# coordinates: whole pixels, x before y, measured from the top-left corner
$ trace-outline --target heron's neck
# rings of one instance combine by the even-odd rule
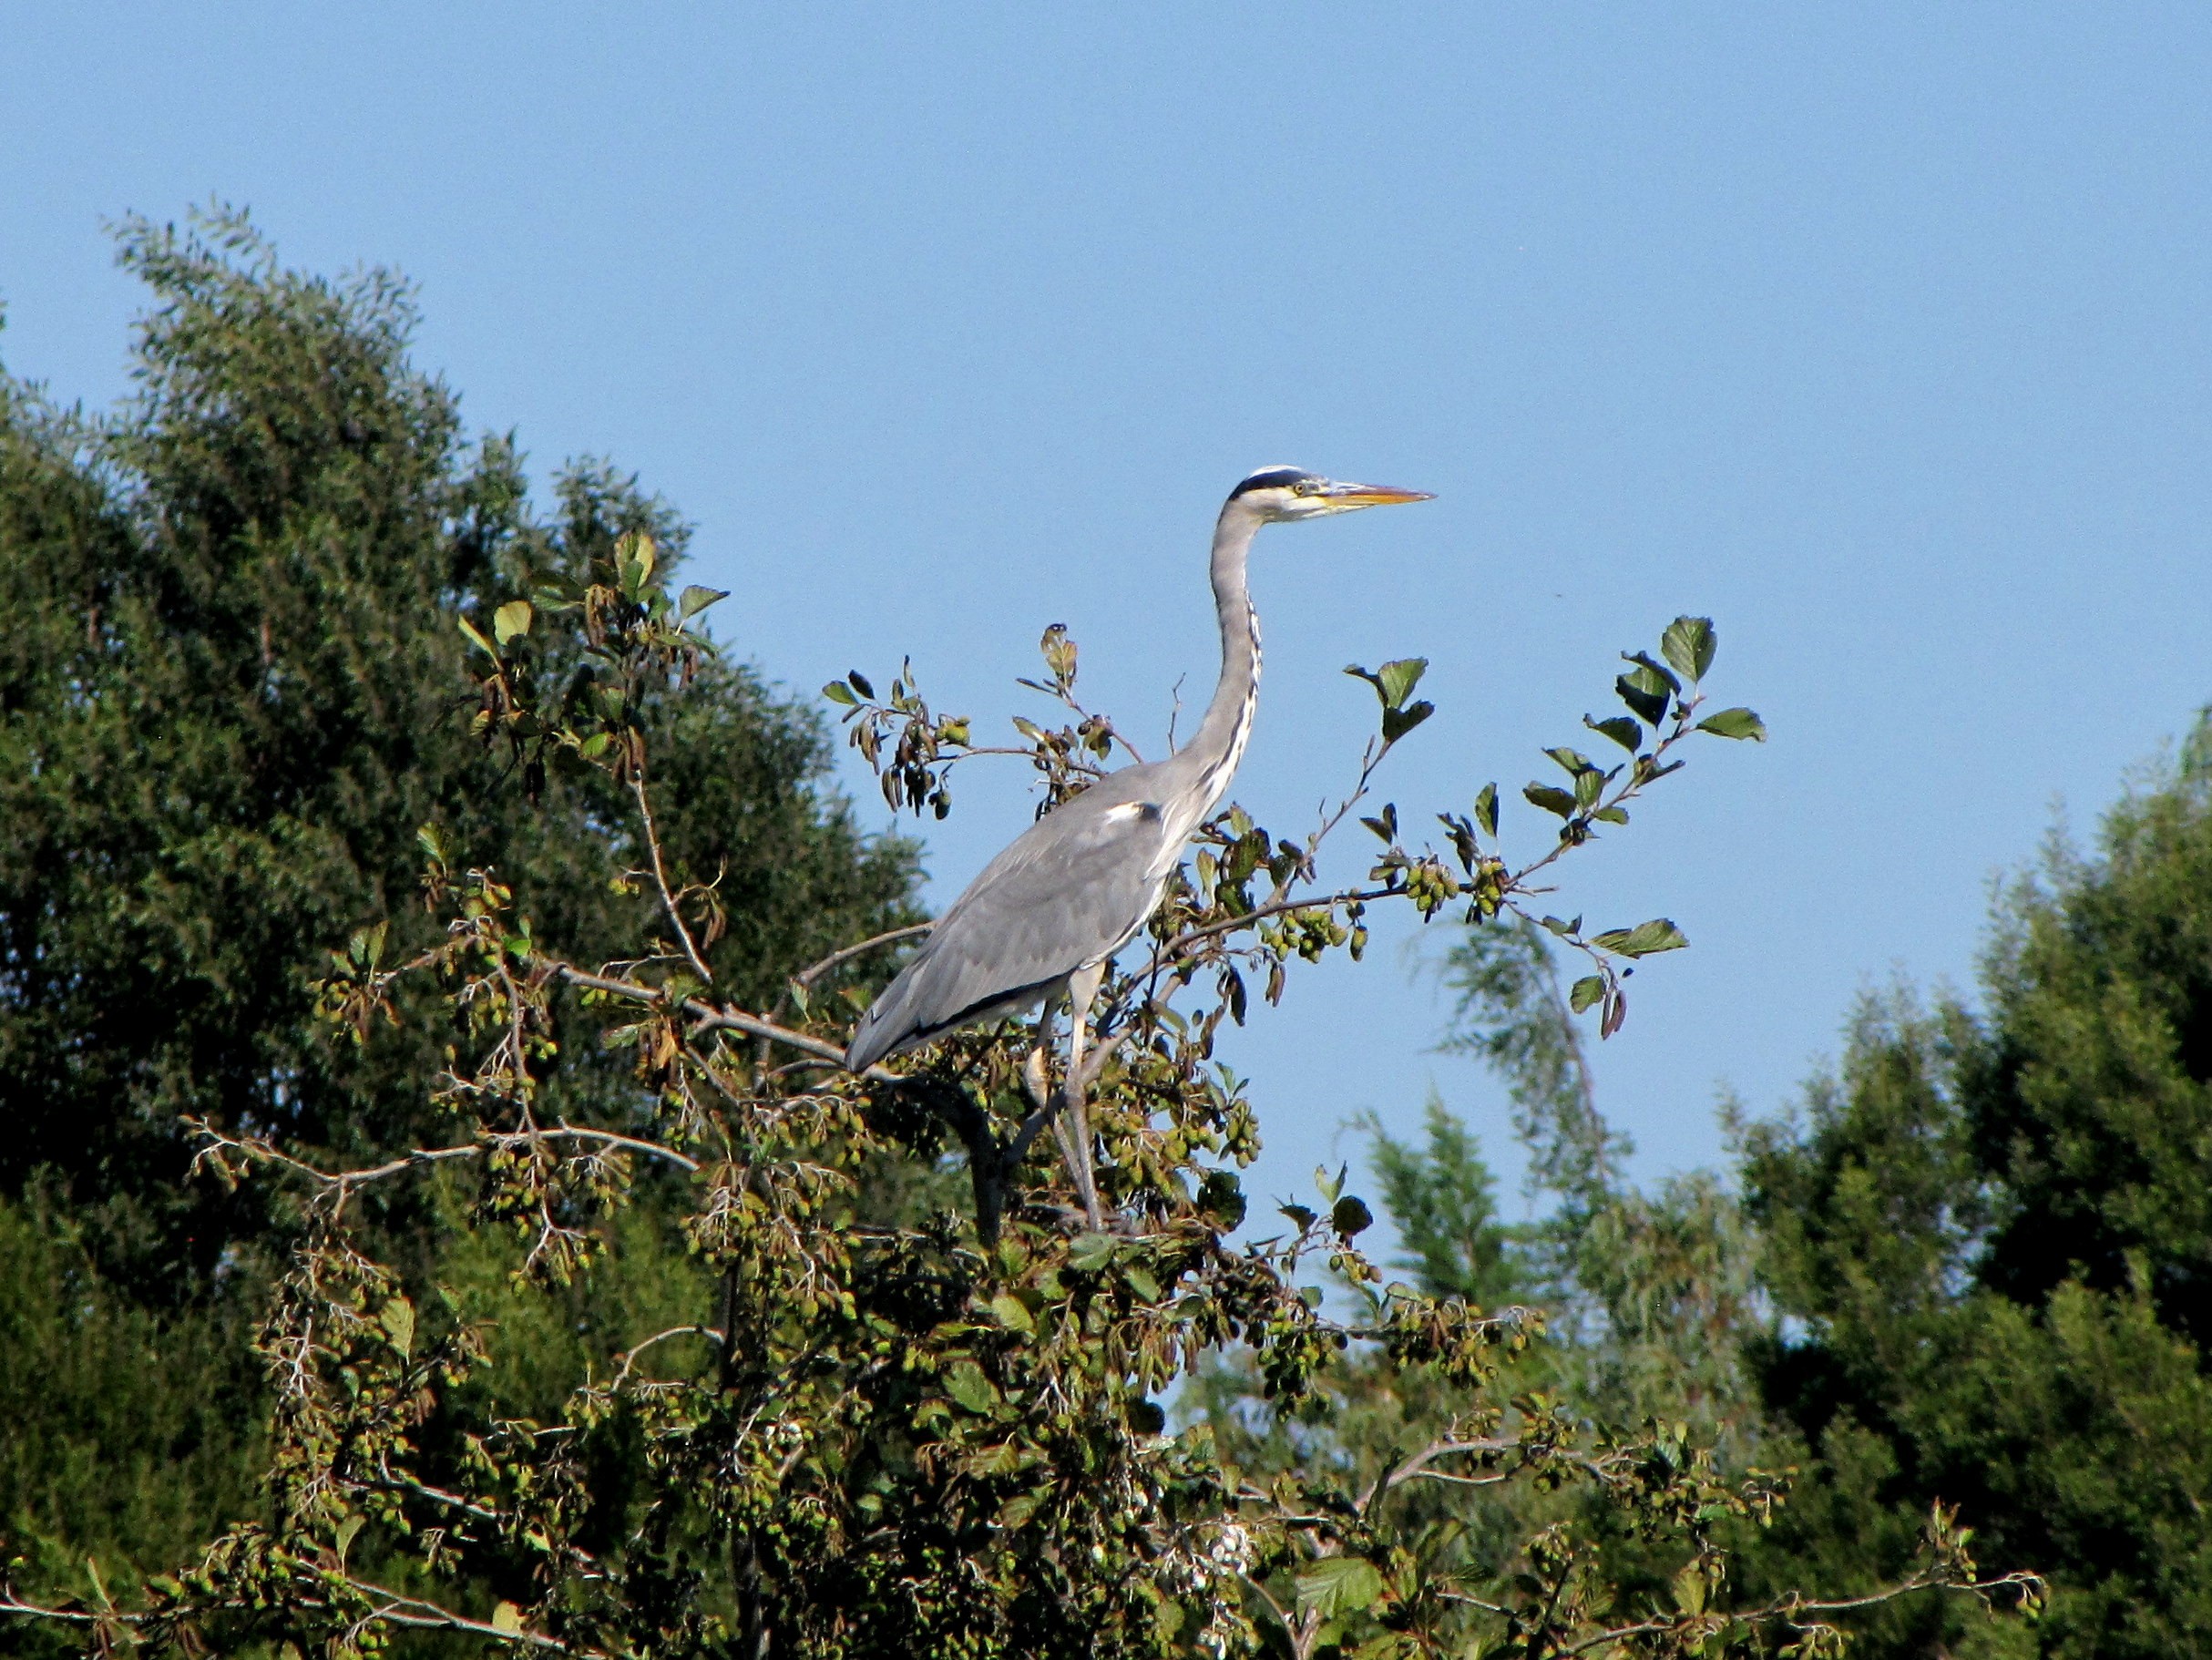
[[[1255,710],[1261,658],[1258,621],[1249,599],[1246,572],[1248,552],[1260,522],[1257,517],[1233,502],[1218,521],[1213,545],[1210,573],[1219,618],[1223,662],[1217,688],[1193,737],[1180,753],[1196,768],[1203,815],[1224,792],[1244,750]]]

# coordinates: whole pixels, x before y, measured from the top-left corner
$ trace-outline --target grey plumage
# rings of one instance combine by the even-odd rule
[[[1223,671],[1213,699],[1191,741],[1166,759],[1114,771],[1040,818],[991,861],[938,920],[924,945],[862,1017],[845,1055],[848,1069],[862,1071],[885,1057],[963,1026],[1010,1016],[1065,992],[1070,980],[1112,958],[1148,921],[1187,840],[1224,793],[1243,753],[1256,704],[1260,654],[1257,622],[1248,598],[1245,561],[1260,525],[1427,497],[1420,493],[1331,482],[1294,468],[1273,467],[1252,474],[1229,497],[1216,524],[1210,569],[1222,636]],[[1074,1009],[1079,1031],[1087,1010]]]

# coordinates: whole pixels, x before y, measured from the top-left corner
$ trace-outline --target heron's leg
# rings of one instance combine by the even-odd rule
[[[1051,1099],[1050,1063],[1055,997],[1048,995],[1039,1013],[1033,1047],[1024,1064],[1021,1079],[1034,1108],[1045,1111]]]
[[[1021,1074],[1024,1088],[1035,1110],[1050,1114],[1050,1126],[1072,1174],[1082,1159],[1065,1111],[1066,1096],[1056,1096],[1050,1079],[1051,1022],[1061,991],[1050,993],[1039,1012],[1033,1048],[1025,1061]]]
[[[1091,1009],[1103,979],[1103,963],[1075,971],[1070,978],[1070,1047],[1062,1089],[1062,1110],[1060,1122],[1072,1177],[1091,1225],[1096,1230],[1103,1225],[1091,1158],[1091,1138],[1087,1113],[1083,1076]]]

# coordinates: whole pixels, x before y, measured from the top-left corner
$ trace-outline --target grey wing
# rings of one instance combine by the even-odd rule
[[[1091,804],[1080,795],[1033,825],[993,860],[940,919],[924,947],[862,1018],[847,1051],[846,1065],[856,1072],[901,1047],[1029,1002],[1079,968],[1109,956],[1142,927],[1156,903],[1169,853],[1164,818],[1157,804],[1142,801]]]

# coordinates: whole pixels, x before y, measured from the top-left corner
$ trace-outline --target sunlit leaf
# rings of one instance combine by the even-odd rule
[[[699,585],[688,585],[681,590],[679,602],[680,618],[687,621],[692,617],[729,596],[728,590],[719,590]]]
[[[1429,661],[1424,658],[1410,658],[1385,662],[1379,670],[1371,671],[1357,665],[1347,665],[1344,673],[1367,681],[1374,688],[1384,709],[1388,711],[1399,709],[1425,672]]]
[[[1476,798],[1474,808],[1476,819],[1487,835],[1495,837],[1498,830],[1498,791],[1494,782],[1485,784]]]
[[[1683,1613],[1694,1615],[1703,1613],[1706,1601],[1707,1583],[1700,1563],[1693,1561],[1683,1567],[1675,1575],[1672,1583],[1672,1592],[1675,1605]]]
[[[1737,707],[1720,711],[1697,722],[1697,730],[1733,739],[1747,739],[1765,742],[1767,729],[1758,715],[1747,708]]]
[[[1301,1612],[1318,1613],[1325,1620],[1367,1609],[1382,1593],[1386,1585],[1378,1570],[1366,1559],[1357,1557],[1334,1557],[1314,1562],[1295,1574],[1296,1602]]]
[[[1080,1235],[1070,1244],[1068,1258],[1070,1266],[1084,1272],[1095,1272],[1102,1268],[1111,1261],[1115,1242],[1111,1235],[1101,1233],[1091,1233]]]
[[[1592,943],[1616,955],[1636,958],[1686,947],[1690,943],[1671,920],[1661,918],[1643,923],[1633,928],[1607,930],[1595,936]]]
[[[1711,667],[1716,650],[1716,635],[1709,619],[1683,616],[1674,620],[1663,633],[1661,651],[1667,662],[1686,680],[1695,681],[1703,679]]]
[[[380,1320],[394,1348],[404,1357],[411,1356],[415,1329],[415,1312],[411,1303],[405,1297],[395,1297],[385,1304],[380,1314]]]
[[[947,1369],[942,1380],[947,1395],[968,1411],[979,1415],[988,1415],[999,1404],[998,1392],[973,1361],[960,1361]]]
[[[1592,975],[1581,978],[1574,982],[1570,991],[1570,1005],[1573,1012],[1581,1013],[1598,1001],[1604,995],[1605,982],[1601,976]]]
[[[528,600],[514,599],[499,606],[494,614],[494,631],[498,643],[504,645],[516,637],[527,635],[533,620],[533,610]]]

